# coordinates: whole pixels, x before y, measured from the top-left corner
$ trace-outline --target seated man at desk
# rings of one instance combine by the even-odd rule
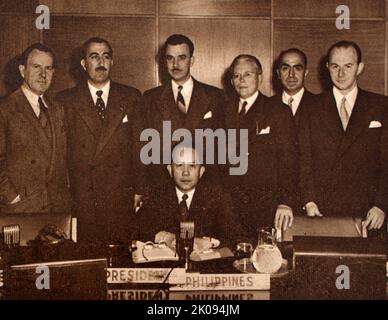
[[[154,190],[139,212],[136,236],[138,240],[146,241],[151,240],[158,234],[156,242],[172,240],[178,231],[182,217],[186,215],[195,223],[195,237],[213,237],[221,241],[221,245],[234,245],[240,237],[241,233],[231,208],[231,200],[229,194],[222,189],[220,185],[211,183],[206,180],[200,181],[206,167],[200,164],[197,152],[193,148],[176,146],[172,155],[172,164],[167,166],[168,171],[172,179],[165,185]]]

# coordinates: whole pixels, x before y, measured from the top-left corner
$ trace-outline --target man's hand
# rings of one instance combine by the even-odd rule
[[[136,212],[140,209],[143,203],[143,196],[141,195],[136,194],[135,193],[134,198],[133,210]]]
[[[380,229],[382,226],[384,222],[385,217],[385,213],[379,208],[375,206],[368,211],[366,219],[362,223],[362,227],[364,228],[368,228],[368,230],[376,229]]]
[[[307,214],[307,215],[311,217],[316,216],[322,217],[323,216],[320,212],[318,207],[314,202],[310,202],[306,204],[305,207]]]
[[[276,212],[274,224],[276,229],[281,229],[284,231],[288,228],[292,226],[293,218],[293,214],[292,210],[289,206],[285,205],[279,205]]]

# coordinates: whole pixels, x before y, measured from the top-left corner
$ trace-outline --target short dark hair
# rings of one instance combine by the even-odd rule
[[[297,54],[302,58],[305,68],[307,68],[307,57],[305,53],[301,50],[297,48],[290,48],[285,50],[284,50],[279,54],[277,67],[278,69],[281,65],[283,59],[286,54],[293,53]]]
[[[174,34],[170,36],[169,36],[166,41],[165,44],[165,49],[167,49],[167,46],[170,45],[174,45],[187,44],[189,48],[190,56],[191,57],[193,56],[194,50],[194,45],[192,41],[186,36],[181,34]]]
[[[89,38],[82,46],[82,58],[84,59],[88,58],[86,57],[86,53],[91,43],[105,43],[107,46],[109,50],[110,55],[113,57],[113,50],[110,44],[107,40],[100,37],[91,37],[93,38]]]
[[[52,49],[45,45],[40,43],[34,43],[23,51],[20,58],[20,65],[24,65],[26,68],[28,58],[31,53],[33,50],[37,50],[48,53],[52,56],[53,62],[53,66],[55,66],[55,55]]]
[[[329,62],[332,51],[337,48],[347,48],[351,47],[355,49],[357,56],[357,63],[359,64],[362,60],[362,54],[361,49],[358,44],[352,41],[344,40],[343,40],[333,44],[329,49],[326,57],[327,62]]]
[[[259,59],[252,55],[248,54],[241,54],[234,58],[234,59],[229,69],[230,74],[233,75],[234,69],[237,63],[241,60],[246,60],[251,62],[255,64],[258,70],[258,73],[261,74],[263,72],[261,63],[260,63]]]

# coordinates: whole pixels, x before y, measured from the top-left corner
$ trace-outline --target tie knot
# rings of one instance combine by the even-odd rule
[[[47,108],[43,101],[42,97],[40,97],[38,98],[38,102],[40,109],[46,110],[45,109]]]
[[[183,88],[183,86],[181,85],[178,86],[178,91],[181,92]]]
[[[184,201],[186,201],[188,199],[188,195],[187,194],[183,194],[182,199]]]
[[[291,106],[292,106],[293,101],[294,101],[293,97],[290,97],[288,101],[288,105]]]
[[[96,93],[97,97],[100,98],[101,98],[101,97],[103,93],[103,91],[102,90],[98,90]]]

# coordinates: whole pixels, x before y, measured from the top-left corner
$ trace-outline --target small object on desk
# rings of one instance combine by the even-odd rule
[[[177,253],[166,245],[165,243],[158,243],[156,244],[152,242],[147,242],[145,243],[138,241],[136,243],[136,250],[132,252],[133,263],[142,263],[160,261],[178,261],[179,257]]]
[[[6,225],[8,226],[3,226],[2,230],[3,236],[3,242],[4,244],[9,246],[20,245],[20,226],[18,225]]]
[[[202,251],[193,251],[190,256],[190,259],[195,262],[200,261],[212,260],[225,258],[232,257],[234,256],[233,252],[228,248],[227,247],[223,247],[223,248],[216,249],[218,248],[213,248]]]

